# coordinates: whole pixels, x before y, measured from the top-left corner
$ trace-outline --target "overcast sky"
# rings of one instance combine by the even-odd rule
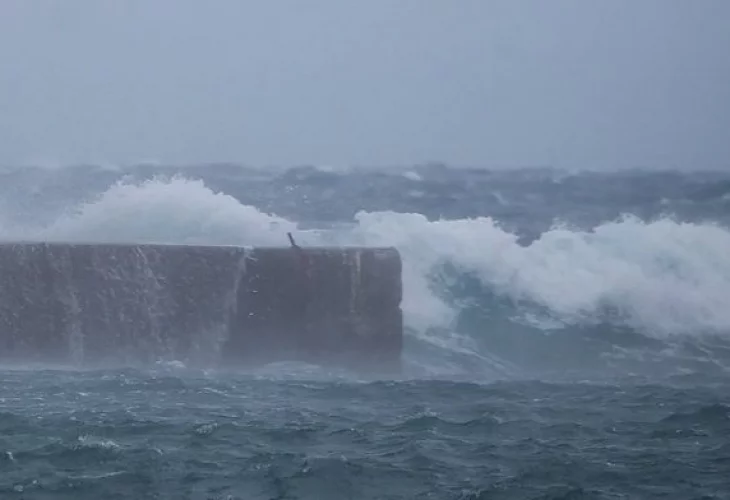
[[[256,165],[276,164],[383,165],[435,161],[474,166],[550,165],[573,168],[649,167],[730,168],[730,0],[329,0],[1,0],[0,5],[0,163],[133,162],[143,160],[174,162],[236,161]]]

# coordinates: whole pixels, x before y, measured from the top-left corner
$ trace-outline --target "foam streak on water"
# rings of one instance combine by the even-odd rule
[[[269,499],[274,498],[451,498],[455,499],[592,498],[727,498],[730,485],[730,405],[716,396],[730,385],[697,386],[682,378],[662,386],[628,380],[597,384],[554,384],[515,382],[486,385],[447,382],[367,383],[271,379],[165,369],[154,372],[35,372],[33,378],[22,372],[2,372],[0,424],[0,497],[9,499],[36,498],[80,499],[111,498]]]

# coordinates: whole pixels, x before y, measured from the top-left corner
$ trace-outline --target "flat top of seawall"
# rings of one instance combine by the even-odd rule
[[[370,252],[376,254],[383,254],[400,259],[400,252],[394,247],[342,246],[313,246],[293,247],[289,245],[273,246],[257,246],[206,244],[188,244],[144,242],[116,242],[94,241],[56,241],[30,240],[4,241],[0,240],[0,247],[28,247],[32,246],[57,247],[90,247],[158,249],[208,249],[254,251],[271,251],[275,252],[297,250],[316,253],[322,252],[326,253],[337,252]]]

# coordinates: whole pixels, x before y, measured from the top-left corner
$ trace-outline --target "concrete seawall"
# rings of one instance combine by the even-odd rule
[[[96,366],[149,364],[161,360],[177,360],[199,366],[246,367],[279,361],[302,361],[328,366],[341,366],[378,372],[399,370],[402,346],[401,261],[397,250],[390,248],[259,248],[118,244],[0,243],[0,362],[35,362]]]

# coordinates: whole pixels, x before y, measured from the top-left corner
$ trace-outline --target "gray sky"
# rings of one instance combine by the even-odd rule
[[[273,164],[386,165],[437,160],[459,165],[488,166],[552,165],[573,168],[678,166],[688,168],[730,168],[730,0],[329,0],[46,0],[1,0],[0,5],[0,163],[132,162],[142,160],[173,162],[236,161],[257,165]]]

